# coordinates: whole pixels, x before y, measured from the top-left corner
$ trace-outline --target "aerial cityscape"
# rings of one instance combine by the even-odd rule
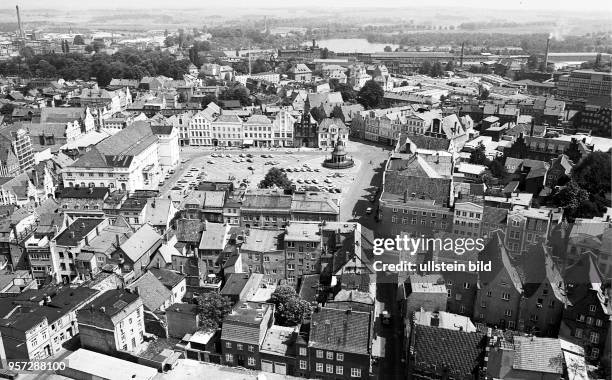
[[[399,0],[284,2],[275,0],[210,2],[24,0],[0,3],[0,379],[216,380],[365,379],[377,380],[612,379],[612,6],[603,1],[512,0],[503,2],[433,0],[425,4]]]

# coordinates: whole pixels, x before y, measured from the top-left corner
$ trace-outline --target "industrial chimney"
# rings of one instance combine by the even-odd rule
[[[21,21],[19,7],[20,6],[16,5],[16,9],[18,25],[20,38],[25,38],[25,37],[22,26]]]
[[[547,69],[549,52],[549,49],[551,37],[550,34],[547,39],[545,55],[544,64],[544,70],[546,73]]]

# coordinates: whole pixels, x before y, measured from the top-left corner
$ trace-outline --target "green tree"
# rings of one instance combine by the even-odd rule
[[[223,320],[231,311],[231,301],[227,298],[222,296],[218,293],[214,292],[210,292],[204,294],[197,299],[197,307],[196,309],[200,320],[199,327],[207,331],[214,331],[221,327]]]
[[[453,60],[449,60],[445,66],[445,71],[454,71],[455,69],[455,64]]]
[[[579,162],[572,170],[572,178],[579,186],[587,191],[591,195],[599,195],[604,197],[611,191],[611,157],[609,153],[597,151],[588,155]]]
[[[429,74],[432,77],[439,77],[443,75],[443,69],[441,63],[438,61],[436,61],[432,66],[430,71]]]
[[[82,35],[76,35],[73,40],[73,45],[85,45],[84,39],[83,39]]]
[[[336,105],[333,109],[331,113],[330,118],[338,118],[342,120],[343,122],[345,121],[344,114],[340,106]]]
[[[250,97],[250,93],[248,89],[244,86],[236,82],[234,85],[226,89],[220,94],[219,99],[222,100],[239,100],[242,106],[251,104]]]
[[[432,64],[431,62],[426,60],[427,61],[423,61],[418,71],[419,73],[420,74],[425,75],[429,75],[431,72],[432,68]]]
[[[324,108],[322,104],[310,110],[310,113],[317,123],[320,123],[323,119],[327,118],[327,115]]]
[[[266,174],[263,180],[259,183],[259,188],[268,188],[277,187],[286,190],[292,190],[292,183],[287,176],[286,173],[282,172],[279,168],[272,167]]]
[[[503,183],[507,182],[509,175],[504,164],[505,160],[504,156],[500,155],[501,156],[497,156],[492,160],[491,160],[488,167],[492,175],[496,178],[500,179]]]
[[[202,99],[201,104],[203,108],[205,108],[211,103],[218,103],[218,100],[216,96],[212,94],[208,94]]]
[[[393,50],[391,46],[388,45],[384,47],[384,52],[392,52]]]
[[[489,97],[490,93],[490,92],[486,87],[482,86],[480,88],[479,95],[479,99],[484,100],[485,100]]]
[[[275,319],[276,323],[282,326],[295,326],[302,323],[303,319],[310,313],[310,306],[308,302],[301,298],[298,295],[293,287],[286,285],[279,285],[273,293],[270,300],[275,306]]]
[[[12,113],[15,107],[12,103],[6,103],[0,107],[0,114],[5,115],[12,115]]]
[[[568,147],[565,152],[564,152],[573,163],[577,163],[579,162],[582,155],[581,154],[579,148],[579,143],[577,139],[572,139]]]
[[[484,145],[485,144],[479,143],[477,147],[471,152],[469,160],[469,163],[473,164],[482,165],[488,165],[489,161],[485,153],[486,149]]]
[[[329,52],[328,48],[322,48],[320,52],[320,58],[323,59],[327,59],[329,56]]]
[[[172,35],[167,35],[164,41],[164,45],[167,47],[171,47],[175,45],[176,45],[176,37]]]
[[[365,84],[359,91],[357,97],[357,101],[362,104],[364,108],[369,109],[377,108],[382,103],[384,96],[384,91],[380,85],[372,80],[368,80]]]
[[[334,86],[334,91],[339,92],[341,93],[342,97],[345,102],[354,102],[356,98],[357,94],[357,93],[349,84],[343,83],[339,83]]]
[[[589,199],[589,195],[587,191],[581,188],[576,182],[572,180],[565,186],[558,191],[553,197],[553,204],[558,207],[563,207],[570,215],[574,215],[577,209],[585,202]]]

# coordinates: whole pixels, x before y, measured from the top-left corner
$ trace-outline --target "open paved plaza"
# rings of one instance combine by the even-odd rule
[[[211,148],[193,147],[183,147],[181,153],[182,160],[175,173],[168,178],[160,188],[163,197],[172,194],[173,199],[185,199],[196,184],[202,181],[232,181],[238,186],[244,183],[244,188],[256,188],[270,168],[276,167],[286,171],[287,176],[295,184],[297,189],[317,189],[333,194],[340,199],[341,211],[341,220],[348,220],[364,214],[367,205],[375,192],[376,184],[375,175],[388,156],[390,148],[350,141],[347,145],[347,151],[356,163],[352,168],[337,170],[322,167],[323,160],[331,155],[331,151],[304,148],[280,149],[262,149],[254,148],[248,149],[216,150]],[[357,204],[362,201],[362,207]]]

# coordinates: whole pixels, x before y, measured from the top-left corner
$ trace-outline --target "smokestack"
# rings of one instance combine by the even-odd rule
[[[16,9],[18,25],[19,30],[20,38],[24,38],[25,37],[21,22],[19,7],[20,6],[16,5]]]
[[[532,118],[531,128],[530,135],[532,138],[534,134],[535,118]]]
[[[547,39],[545,55],[544,66],[544,70],[546,73],[547,69],[548,59],[550,42],[551,38],[550,34],[549,37]]]
[[[464,54],[464,48],[465,42],[462,42],[461,47],[460,65],[461,68],[463,66]]]

